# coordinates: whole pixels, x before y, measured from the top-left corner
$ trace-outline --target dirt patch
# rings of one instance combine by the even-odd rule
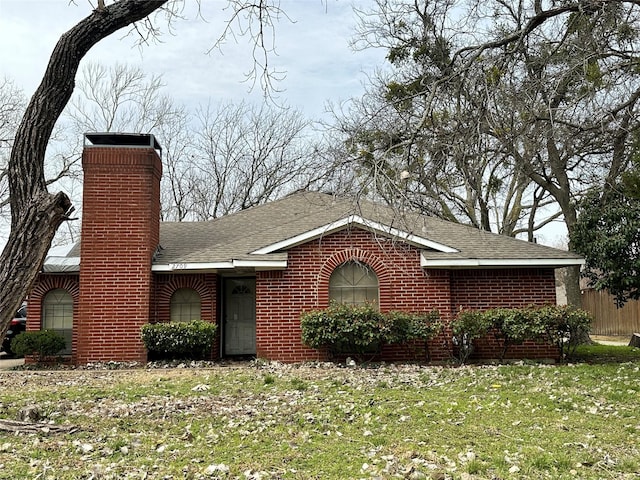
[[[24,359],[22,358],[11,358],[4,356],[0,356],[0,370],[7,370],[24,364]]]
[[[631,336],[611,336],[591,335],[591,339],[596,342],[605,345],[610,345],[625,346],[629,345],[630,340]]]

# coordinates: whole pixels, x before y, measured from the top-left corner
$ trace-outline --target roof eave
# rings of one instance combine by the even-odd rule
[[[421,267],[426,268],[444,269],[463,268],[469,269],[480,268],[541,268],[560,268],[572,266],[581,266],[585,264],[584,259],[576,258],[559,259],[555,258],[530,258],[526,259],[518,258],[505,259],[489,258],[448,259],[429,259],[421,254]]]
[[[305,232],[295,236],[260,248],[250,253],[253,254],[267,254],[291,248],[336,232],[345,228],[350,225],[355,224],[381,234],[402,240],[420,247],[427,248],[445,253],[457,253],[459,251],[447,245],[441,244],[399,229],[363,218],[357,215],[352,215]]]
[[[42,270],[43,273],[79,273],[80,269],[80,257],[48,257],[43,265]]]
[[[193,262],[160,264],[154,264],[152,267],[152,272],[163,273],[167,272],[180,273],[191,273],[195,272],[199,273],[210,272],[214,273],[219,271],[232,270],[238,268],[252,268],[257,271],[280,270],[286,269],[287,265],[287,260],[241,260],[235,259],[230,261],[220,262],[209,262],[197,263]]]

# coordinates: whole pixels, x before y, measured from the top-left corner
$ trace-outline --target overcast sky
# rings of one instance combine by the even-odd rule
[[[276,24],[275,37],[276,53],[270,55],[269,60],[275,69],[286,72],[286,78],[276,86],[283,91],[278,94],[279,101],[301,109],[310,119],[321,116],[327,100],[337,102],[362,94],[365,77],[383,64],[384,51],[355,52],[348,46],[357,22],[351,6],[371,7],[374,0],[281,0],[281,6],[288,16]],[[196,17],[195,0],[186,0],[185,20],[177,22],[172,36],[165,31],[161,43],[137,48],[135,35],[123,38],[122,32],[114,34],[94,47],[83,62],[94,61],[108,66],[117,63],[140,65],[149,73],[162,74],[168,93],[178,102],[195,105],[219,101],[259,98],[263,95],[259,88],[249,95],[250,83],[244,82],[246,73],[253,67],[250,38],[229,38],[222,49],[206,54],[220,35],[231,12],[225,9],[228,0],[202,0],[204,21]],[[30,96],[38,85],[51,52],[59,36],[91,12],[91,0],[37,0],[0,0],[0,74],[13,80]]]
[[[352,8],[369,9],[374,6],[374,0],[281,0],[280,4],[286,15],[275,26],[275,51],[268,58],[275,70],[286,72],[286,78],[276,85],[283,92],[276,94],[280,103],[298,108],[311,120],[321,119],[327,101],[336,103],[362,95],[367,76],[384,66],[384,52],[379,50],[353,51],[348,44],[356,29],[357,20]],[[253,67],[251,38],[229,38],[223,48],[207,54],[223,30],[232,12],[225,10],[228,0],[201,0],[204,20],[197,18],[196,0],[186,0],[185,19],[174,24],[173,35],[164,31],[161,43],[137,48],[135,36],[123,37],[124,32],[115,34],[96,45],[84,60],[111,66],[117,63],[139,65],[150,74],[161,74],[166,85],[166,93],[195,112],[196,106],[214,102],[239,101],[245,99],[261,100],[262,93],[259,87],[249,94],[251,84],[244,81],[246,73]],[[95,0],[0,0],[0,74],[14,80],[29,98],[40,81],[50,54],[60,35],[90,13]],[[543,243],[557,244],[564,231],[561,223],[555,223],[540,236]]]

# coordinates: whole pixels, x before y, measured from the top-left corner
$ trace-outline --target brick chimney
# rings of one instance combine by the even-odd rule
[[[113,361],[146,361],[146,355],[140,336],[140,326],[149,322],[152,285],[151,262],[159,243],[161,148],[152,134],[86,133],[82,162],[84,173],[79,302],[74,320],[77,330],[77,363]]]

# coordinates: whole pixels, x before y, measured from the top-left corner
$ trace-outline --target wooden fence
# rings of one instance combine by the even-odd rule
[[[585,289],[582,294],[582,308],[591,314],[594,318],[591,333],[595,335],[616,336],[630,336],[635,332],[640,332],[640,301],[629,301],[621,308],[617,308],[613,296],[605,292],[599,292],[592,289]]]

